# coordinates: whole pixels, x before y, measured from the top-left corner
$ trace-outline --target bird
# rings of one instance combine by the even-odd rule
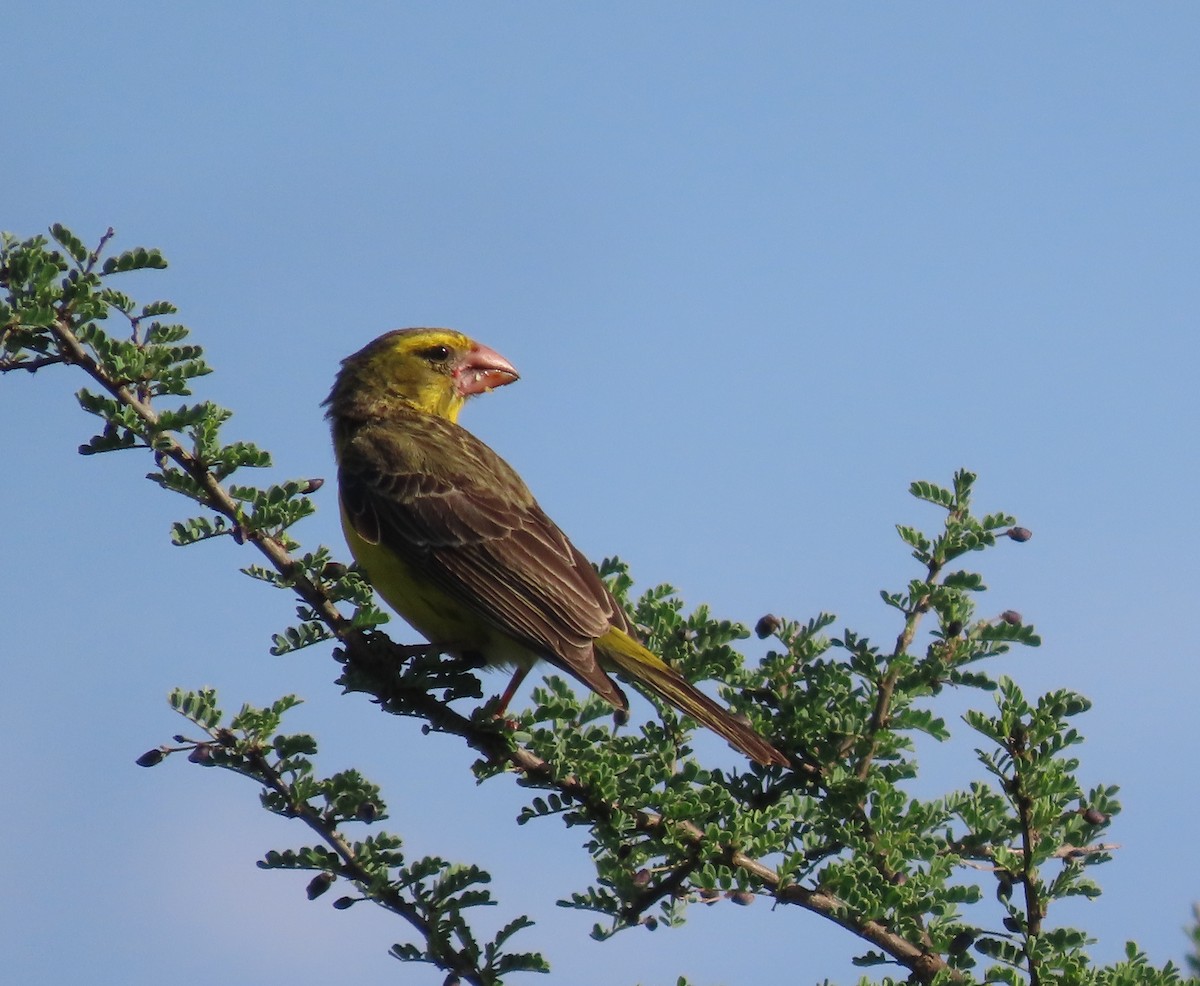
[[[702,692],[642,643],[635,626],[587,559],[545,513],[512,465],[457,422],[467,399],[518,380],[516,368],[498,352],[453,329],[408,328],[386,332],[343,361],[325,405],[333,436],[342,526],[351,553],[373,587],[394,610],[441,652],[518,670],[500,702],[502,710],[526,673],[541,659],[570,675],[624,714],[629,701],[609,673],[616,673],[654,694],[719,735],[759,765],[789,766],[789,760],[748,724]]]

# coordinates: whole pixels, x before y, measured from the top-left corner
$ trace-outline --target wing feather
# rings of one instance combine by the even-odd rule
[[[369,542],[385,544],[411,566],[490,625],[590,683],[602,678],[608,692],[613,686],[597,665],[592,644],[613,625],[627,628],[627,620],[594,569],[539,506],[515,471],[484,443],[457,425],[434,416],[407,414],[402,428],[361,428],[341,450],[339,475],[344,507],[357,533]]]

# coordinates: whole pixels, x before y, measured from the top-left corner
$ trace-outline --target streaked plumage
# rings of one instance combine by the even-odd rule
[[[637,681],[721,735],[757,762],[787,765],[787,760],[756,732],[698,690],[636,640],[636,631],[591,565],[541,509],[517,473],[490,448],[455,422],[467,397],[516,380],[516,372],[500,355],[457,332],[443,329],[410,329],[388,332],[345,360],[327,402],[338,460],[343,526],[352,552],[384,599],[431,642],[451,653],[476,653],[488,662],[527,668],[540,657],[571,674],[620,710],[628,709],[627,697],[604,671],[613,670]]]

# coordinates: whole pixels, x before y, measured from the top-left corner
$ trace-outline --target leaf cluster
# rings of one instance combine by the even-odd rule
[[[373,826],[389,816],[379,788],[353,769],[318,777],[312,759],[318,752],[313,736],[279,732],[284,714],[300,703],[295,696],[285,696],[266,708],[246,705],[226,721],[212,689],[172,691],[170,705],[202,732],[199,737],[176,736],[173,743],[147,752],[138,762],[153,767],[171,754],[186,752],[193,763],[232,771],[260,785],[262,807],[284,818],[299,820],[320,837],[322,844],[267,852],[258,865],[265,869],[311,872],[306,888],[307,898],[317,900],[341,882],[346,891],[332,901],[340,911],[369,900],[409,923],[417,940],[394,943],[389,952],[400,961],[429,963],[478,986],[498,983],[510,972],[547,972],[545,960],[537,954],[505,950],[511,936],[533,924],[523,915],[507,923],[491,940],[481,943],[466,919],[469,909],[495,904],[487,887],[491,876],[476,866],[453,863],[435,856],[407,857],[401,837],[382,830],[358,839],[346,835],[347,828]]]

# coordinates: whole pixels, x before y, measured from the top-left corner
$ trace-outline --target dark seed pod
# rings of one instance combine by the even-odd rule
[[[212,748],[207,744],[199,744],[189,753],[188,760],[194,764],[209,765],[212,759]]]
[[[955,935],[948,947],[948,952],[953,955],[962,954],[973,944],[977,936],[975,931],[969,930],[964,930]]]
[[[1000,614],[1000,619],[1004,622],[1016,626],[1022,625],[1023,620],[1021,614],[1013,610],[1007,610]]]
[[[642,888],[646,887],[650,883],[651,875],[649,869],[643,868],[635,872],[632,881],[635,887]]]
[[[1023,543],[1031,539],[1032,535],[1032,531],[1022,527],[1012,527],[1005,532],[1009,538],[1015,541]]]
[[[314,493],[324,485],[325,480],[322,478],[311,478],[301,488],[300,492],[306,495]]]
[[[379,806],[375,803],[371,801],[367,801],[360,804],[356,811],[356,817],[359,821],[368,822],[372,822],[377,819],[379,812]]]
[[[337,562],[328,562],[323,567],[321,573],[322,578],[331,581],[337,581],[347,574],[348,568],[345,564]]]
[[[1102,812],[1095,808],[1090,807],[1082,812],[1083,819],[1090,825],[1098,826],[1107,822],[1110,816]]]
[[[747,906],[754,902],[755,895],[748,891],[740,891],[732,891],[727,894],[727,898],[732,902],[741,906]]]
[[[779,618],[772,614],[766,614],[759,619],[755,626],[755,630],[756,636],[760,639],[765,639],[777,633],[782,626],[782,622]]]
[[[954,620],[946,625],[945,632],[948,637],[957,637],[963,632],[963,623],[959,620]]]
[[[344,896],[334,901],[333,906],[336,909],[343,910],[348,908],[357,902],[357,899],[348,896]]]
[[[306,895],[309,900],[313,900],[319,897],[326,892],[331,887],[334,878],[329,872],[320,872],[309,883],[306,888]]]
[[[136,761],[137,765],[144,767],[151,767],[157,765],[167,756],[161,748],[156,748],[148,751],[141,755]]]

